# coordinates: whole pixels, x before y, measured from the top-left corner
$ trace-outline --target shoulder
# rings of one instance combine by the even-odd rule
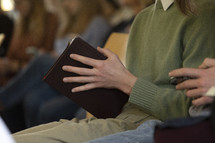
[[[153,8],[154,5],[152,5],[144,9],[136,15],[132,22],[131,26],[130,31],[135,34],[136,33],[140,31],[142,31],[140,30],[146,28],[146,27],[148,23],[146,22],[150,19],[152,12],[153,14],[153,10],[154,6]]]
[[[215,1],[211,0],[195,0],[195,13],[193,15],[189,16],[187,16],[188,24],[190,24],[191,27],[194,23],[194,25],[198,25],[205,28],[208,27],[208,28],[210,27],[214,27],[215,22],[214,18],[215,20]]]
[[[154,4],[151,5],[146,8],[145,8],[142,10],[137,14],[136,18],[143,17],[149,16],[147,15],[152,12],[153,12],[154,8]]]
[[[150,16],[153,14],[154,8],[154,4],[151,5],[146,8],[145,8],[136,15],[132,23],[133,26],[138,25],[141,23],[144,24],[147,19],[151,17]]]

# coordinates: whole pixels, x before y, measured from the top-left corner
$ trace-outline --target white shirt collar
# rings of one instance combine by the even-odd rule
[[[165,12],[174,2],[174,0],[161,0],[162,5]],[[156,5],[158,0],[156,0],[155,7]]]

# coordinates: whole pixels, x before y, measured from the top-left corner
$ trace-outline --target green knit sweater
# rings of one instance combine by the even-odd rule
[[[169,84],[169,78],[168,74],[171,70],[183,67],[198,67],[203,61],[207,57],[215,58],[215,6],[207,0],[199,0],[203,4],[197,3],[198,11],[195,15],[189,17],[182,14],[175,3],[165,12],[159,0],[156,6],[152,5],[141,12],[136,18],[132,26],[132,29],[129,38],[126,63],[129,70],[131,72],[138,78],[131,92],[129,102],[133,103],[142,108],[144,112],[154,116],[162,120],[179,117],[188,116],[188,109],[190,105],[190,100],[185,96],[184,91],[177,91],[174,86]]]

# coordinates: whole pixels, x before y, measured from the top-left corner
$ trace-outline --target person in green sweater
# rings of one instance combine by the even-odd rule
[[[107,88],[113,88],[118,89],[129,95],[129,102],[124,107],[123,111],[116,118],[102,119],[97,119],[93,118],[86,120],[80,120],[74,119],[70,121],[63,120],[24,130],[13,135],[15,139],[18,143],[51,142],[84,142],[108,135],[128,130],[135,129],[142,123],[151,119],[165,120],[173,118],[184,117],[189,116],[188,111],[191,104],[191,99],[187,98],[184,92],[176,90],[174,85],[169,84],[169,78],[168,73],[173,70],[184,67],[189,67],[193,68],[199,66],[205,57],[214,58],[215,54],[214,46],[215,44],[214,38],[215,32],[214,24],[215,24],[214,18],[215,6],[213,0],[196,0],[196,14],[188,13],[189,16],[183,14],[179,8],[184,12],[189,8],[190,1],[184,0],[157,0],[151,5],[138,14],[133,23],[129,37],[127,49],[127,68],[125,68],[116,55],[107,49],[98,48],[98,51],[108,57],[105,61],[91,59],[77,55],[71,55],[71,58],[94,67],[91,69],[78,68],[67,65],[61,68],[66,71],[77,73],[84,76],[76,77],[66,77],[62,80],[67,83],[74,82],[83,82],[88,84],[72,89],[72,92],[78,92],[100,87]]]
[[[213,130],[211,127],[215,122],[214,118],[215,114],[214,105],[215,106],[214,98],[210,96],[203,96],[210,90],[211,92],[211,87],[215,87],[215,59],[206,58],[201,65],[197,68],[182,68],[173,70],[169,74],[170,77],[192,77],[192,79],[186,80],[176,85],[176,90],[186,90],[186,96],[190,98],[194,98],[191,103],[197,107],[205,105],[209,106],[210,104],[214,107],[207,108],[210,113],[209,115],[199,115],[192,118],[181,118],[173,119],[170,121],[162,122],[155,120],[151,120],[147,121],[142,124],[136,129],[118,133],[107,136],[100,138],[87,142],[88,143],[129,143],[133,142],[150,143],[157,142],[155,143],[163,142],[168,143],[183,142],[183,143],[187,142],[192,143],[194,140],[200,142],[214,142],[213,139],[215,139],[213,134]],[[203,128],[202,123],[206,123],[208,125]],[[212,91],[210,95],[214,95],[215,93]],[[189,132],[189,138],[185,135]],[[169,131],[170,134],[165,133]],[[199,112],[205,112],[204,110]],[[160,125],[162,128],[160,129]],[[195,132],[191,131],[195,130]]]

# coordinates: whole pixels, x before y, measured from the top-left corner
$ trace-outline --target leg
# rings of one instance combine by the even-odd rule
[[[71,120],[71,119],[75,118],[75,116],[78,110],[82,108],[66,97],[62,95],[61,95],[54,98],[43,104],[40,108],[38,118],[40,123],[48,123],[53,121],[57,121],[61,119],[67,119]]]
[[[4,108],[7,109],[12,107],[16,104],[22,101],[26,93],[33,88],[38,86],[42,81],[43,83],[42,79],[44,75],[55,61],[55,58],[54,58],[49,55],[42,55],[32,60],[27,67],[22,70],[19,74],[6,85],[0,89],[0,101]]]
[[[47,142],[45,143],[52,142],[56,142],[61,143],[63,142],[76,143],[89,141],[97,138],[116,133],[134,129],[147,120],[152,119],[155,117],[149,115],[144,112],[139,108],[129,103],[130,104],[126,104],[122,112],[119,116],[114,119],[94,119],[92,118],[88,120],[80,120],[74,119],[71,121],[58,122],[54,122],[47,124],[28,129],[14,134],[15,140],[16,138],[17,143],[25,143]]]
[[[23,106],[24,104],[24,110],[26,126],[28,128],[33,126],[38,125],[40,124],[39,119],[39,113],[40,107],[44,104],[45,104],[54,98],[61,96],[60,93],[59,93],[44,82],[45,83],[41,83],[41,85],[33,90],[28,94],[25,96]]]
[[[63,143],[61,142],[76,143],[83,142],[87,141],[104,136],[111,134],[128,130],[133,129],[137,127],[134,123],[128,122],[122,120],[114,119],[99,119],[81,120],[73,119],[72,121],[68,121],[60,123],[59,122],[55,122],[50,124],[45,124],[46,128],[43,127],[45,126],[41,126],[29,129],[25,132],[19,133],[15,134],[14,137],[17,143],[36,143],[40,142],[53,143]]]
[[[136,129],[114,134],[112,135],[107,136],[97,139],[87,142],[88,143],[131,143],[135,142],[140,143],[153,143],[154,135],[154,128],[156,125],[161,123],[160,121],[156,120],[150,120],[145,122]]]

